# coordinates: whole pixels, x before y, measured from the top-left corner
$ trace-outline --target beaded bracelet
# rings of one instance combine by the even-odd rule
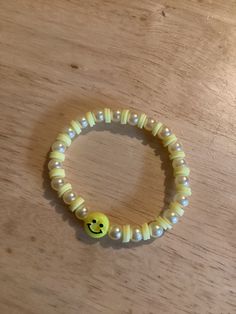
[[[122,240],[123,243],[127,243],[131,240],[135,242],[142,240],[149,240],[151,237],[156,238],[161,237],[165,231],[171,229],[173,225],[177,223],[179,219],[184,213],[184,209],[189,203],[188,197],[191,195],[191,189],[189,185],[189,178],[190,170],[185,161],[185,154],[181,144],[169,128],[161,123],[151,118],[147,117],[145,113],[138,114],[126,109],[113,111],[108,108],[94,112],[87,112],[84,117],[79,117],[78,119],[71,121],[70,125],[63,130],[57,137],[51,148],[49,158],[51,159],[48,165],[52,188],[57,191],[59,197],[62,197],[63,201],[69,206],[69,210],[79,219],[84,221],[84,228],[86,233],[93,238],[100,238],[108,234],[111,239],[116,240]],[[143,128],[151,132],[153,136],[157,136],[163,142],[163,146],[168,148],[170,154],[169,157],[172,162],[173,172],[175,178],[176,194],[169,206],[162,214],[149,223],[145,223],[141,226],[130,226],[128,223],[122,226],[110,224],[108,217],[104,214],[100,212],[93,212],[89,213],[83,198],[74,192],[70,183],[65,180],[65,171],[63,168],[63,163],[65,159],[65,152],[72,142],[81,132],[81,131],[89,126],[91,127],[100,122],[110,123],[113,122],[119,122],[122,124],[128,124],[142,129]]]

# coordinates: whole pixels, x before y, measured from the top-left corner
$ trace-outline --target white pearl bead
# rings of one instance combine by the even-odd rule
[[[88,127],[88,122],[86,118],[84,117],[80,117],[78,118],[77,119],[77,120],[81,126],[82,129]]]
[[[100,110],[94,113],[96,122],[99,122],[97,123],[102,122],[104,121],[104,114],[102,110]]]
[[[86,218],[86,217],[88,214],[88,209],[85,207],[81,207],[83,208],[80,208],[75,211],[75,215],[78,219],[82,219]]]
[[[55,141],[57,142],[54,142],[51,148],[52,148],[52,151],[56,151],[61,153],[65,153],[66,149],[66,146],[64,142],[60,141]]]
[[[159,135],[160,139],[163,139],[171,135],[172,133],[170,129],[166,126],[162,126],[161,131],[160,129]]]
[[[141,228],[137,226],[138,227],[133,227],[132,230],[132,234],[131,239],[133,242],[137,242],[142,240],[142,232]]]
[[[144,128],[148,131],[152,131],[153,128],[156,121],[152,118],[147,118],[146,123],[145,121]]]
[[[54,169],[58,169],[62,168],[62,163],[60,161],[53,159],[49,161],[48,165],[48,169],[50,170]]]
[[[182,145],[178,142],[172,144],[170,145],[169,145],[168,149],[170,153],[177,152],[177,151],[181,151],[183,150]]]
[[[189,186],[189,178],[185,176],[177,176],[175,179],[175,183],[177,184],[181,184],[187,187]]]
[[[121,118],[121,111],[119,110],[115,110],[117,111],[113,111],[112,117],[112,121],[115,122],[120,122]]]
[[[179,217],[173,212],[171,212],[168,210],[163,213],[163,217],[164,217],[170,221],[172,223],[170,224],[175,224],[179,221]]]
[[[184,207],[188,206],[189,205],[189,201],[187,197],[183,195],[179,194],[177,194],[174,198],[174,200]]]
[[[155,238],[160,237],[164,234],[164,229],[160,226],[159,226],[157,222],[153,222],[149,224],[149,228],[151,236]]]
[[[66,204],[71,204],[71,202],[75,200],[77,196],[76,193],[71,190],[67,191],[63,194],[63,199]]]
[[[65,127],[63,130],[63,132],[67,134],[70,138],[70,139],[74,139],[76,135],[76,134],[75,130],[71,127]]]
[[[129,115],[128,121],[129,125],[132,125],[133,126],[137,125],[139,117],[137,113],[131,112]]]
[[[60,188],[61,187],[65,184],[65,179],[60,177],[54,177],[51,181],[51,186],[54,190],[58,191]]]
[[[109,231],[109,237],[114,240],[118,240],[122,238],[122,230],[121,226],[117,225],[113,225],[113,227],[112,225]]]
[[[181,167],[182,166],[186,166],[187,164],[185,160],[186,159],[180,158],[176,158],[178,159],[174,159],[172,163],[173,168]]]

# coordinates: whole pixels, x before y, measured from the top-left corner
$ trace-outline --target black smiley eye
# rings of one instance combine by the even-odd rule
[[[99,225],[102,229],[103,225],[103,224],[99,224]]]
[[[94,219],[91,221],[94,223],[96,223],[96,220]]]

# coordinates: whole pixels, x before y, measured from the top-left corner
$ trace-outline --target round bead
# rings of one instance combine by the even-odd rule
[[[122,238],[122,230],[121,226],[117,225],[113,225],[113,227],[112,225],[109,231],[109,237],[113,240],[118,240]]]
[[[74,129],[68,126],[69,127],[65,127],[63,130],[63,132],[67,134],[70,138],[70,139],[74,139],[76,135],[76,133]]]
[[[120,122],[121,118],[121,111],[119,110],[115,110],[117,111],[113,111],[112,117],[112,121],[115,122]]]
[[[105,121],[104,120],[104,114],[102,110],[100,110],[94,113],[95,117],[95,119],[97,123]]]
[[[164,139],[172,134],[171,130],[166,126],[165,125],[163,126],[162,127],[159,133],[159,137],[160,139]]]
[[[178,142],[174,143],[170,145],[169,145],[168,149],[170,153],[182,151],[183,149],[182,145]]]
[[[133,242],[137,242],[142,240],[142,232],[141,228],[137,226],[138,227],[133,227],[132,230],[132,234],[131,239]]]
[[[104,237],[107,233],[109,229],[109,221],[108,217],[104,214],[100,212],[93,212],[89,214],[84,221],[84,227],[85,231],[90,237],[95,238],[99,238]]]
[[[57,169],[62,168],[62,163],[60,161],[53,159],[51,159],[48,164],[48,168],[49,170],[53,169]]]
[[[145,122],[144,127],[147,131],[152,131],[153,128],[156,121],[152,118],[147,118]]]
[[[88,122],[86,118],[84,117],[80,117],[78,118],[77,119],[77,120],[81,126],[82,129],[88,127]]]
[[[163,217],[169,220],[171,224],[176,224],[178,222],[179,218],[174,212],[171,212],[167,210],[167,211],[164,212]]]
[[[185,176],[177,176],[175,180],[175,183],[178,184],[184,185],[184,186],[188,187],[189,185],[189,178]]]
[[[58,191],[65,183],[65,179],[60,177],[54,177],[51,181],[51,186],[54,190]]]
[[[82,220],[86,218],[88,214],[88,209],[85,207],[81,207],[83,208],[79,208],[75,211],[75,215],[78,219]]]
[[[60,141],[55,141],[57,142],[54,142],[51,148],[52,148],[52,151],[56,151],[61,153],[65,153],[66,149],[66,146],[64,142]]]
[[[189,205],[189,201],[187,197],[183,195],[179,194],[177,194],[174,198],[174,200],[178,202],[178,203],[184,207],[188,206]]]
[[[71,204],[71,202],[75,200],[77,196],[76,193],[71,190],[66,191],[63,195],[63,199],[66,204]]]
[[[129,115],[128,121],[129,125],[132,125],[133,126],[137,125],[139,117],[137,113],[131,112]]]
[[[153,222],[149,224],[150,233],[152,237],[156,238],[160,237],[164,234],[164,230],[160,225],[159,226],[157,222]]]
[[[186,159],[181,158],[177,158],[173,160],[172,164],[173,168],[181,167],[182,166],[186,166],[187,164],[185,160]]]

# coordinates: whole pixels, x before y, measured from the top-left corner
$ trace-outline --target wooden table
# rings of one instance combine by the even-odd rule
[[[82,1],[46,1],[14,0],[0,2],[0,82],[1,204],[0,314],[38,313],[121,314],[196,313],[232,314],[236,312],[235,249],[236,166],[236,4],[234,0],[164,1],[144,0]],[[70,120],[87,111],[106,106],[113,109],[126,107],[144,112],[170,126],[182,140],[191,167],[192,201],[180,223],[162,238],[148,243],[123,245],[109,240],[93,241],[85,236],[81,225],[66,208],[50,188],[47,169],[47,153],[57,134]],[[68,178],[75,188],[86,200],[89,208],[106,212],[115,223],[141,224],[146,220],[152,220],[168,203],[173,192],[173,178],[167,154],[156,139],[137,129],[115,125],[114,128],[97,126],[90,132],[84,132],[69,150],[65,164]]]

